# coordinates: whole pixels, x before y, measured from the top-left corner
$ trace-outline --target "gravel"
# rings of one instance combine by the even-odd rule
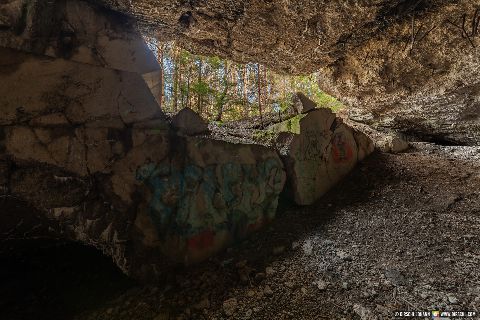
[[[271,226],[225,252],[196,267],[180,270],[153,293],[149,287],[139,286],[129,291],[119,292],[119,297],[93,310],[86,311],[76,318],[83,320],[117,319],[146,320],[167,310],[170,319],[391,319],[396,310],[463,310],[480,311],[480,159],[475,148],[422,145],[407,153],[392,155],[378,153],[371,156],[337,187],[316,204],[305,208],[283,205]],[[207,297],[209,303],[202,302]]]

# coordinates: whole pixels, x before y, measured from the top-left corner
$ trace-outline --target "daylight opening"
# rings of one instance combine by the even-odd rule
[[[204,56],[194,54],[182,48],[174,41],[160,42],[153,38],[147,38],[148,45],[157,58],[162,70],[162,89],[157,98],[163,111],[167,113],[176,113],[186,107],[191,108],[206,120],[218,122],[231,121],[258,116],[280,113],[290,107],[293,94],[297,92],[303,93],[320,107],[329,108],[335,112],[343,108],[343,104],[331,96],[320,90],[317,80],[317,73],[299,76],[292,76],[278,73],[258,63],[253,63],[242,64],[215,56]]]

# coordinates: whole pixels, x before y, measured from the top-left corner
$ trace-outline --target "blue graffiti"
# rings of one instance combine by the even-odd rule
[[[183,168],[179,168],[168,161],[157,164],[148,163],[137,169],[136,178],[147,186],[151,192],[151,197],[148,201],[148,213],[159,234],[160,238],[173,234],[179,235],[183,237],[190,237],[208,230],[218,232],[226,230],[234,236],[241,234],[243,229],[250,224],[254,224],[265,218],[270,219],[274,217],[278,199],[278,195],[282,189],[282,165],[279,159],[273,157],[255,164],[249,164],[229,163],[212,165],[202,168],[193,164],[187,164]]]

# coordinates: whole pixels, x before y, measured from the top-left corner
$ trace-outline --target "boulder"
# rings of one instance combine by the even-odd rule
[[[208,124],[204,121],[200,115],[191,109],[187,107],[179,111],[172,119],[172,126],[176,129],[179,134],[190,136],[198,135],[208,133]]]
[[[375,150],[375,142],[367,135],[363,132],[356,129],[354,129],[353,132],[354,138],[358,148],[358,161],[362,161]]]
[[[321,108],[296,117],[282,123],[272,126],[268,129],[277,133],[277,146],[283,159],[288,179],[287,192],[298,205],[311,205],[329,190],[354,168],[359,159],[363,159],[373,151],[373,143],[368,136],[353,129],[345,124],[328,109]]]
[[[377,147],[383,152],[390,153],[399,153],[405,151],[410,147],[407,141],[406,141],[398,134],[387,134],[386,136],[376,143]]]
[[[136,169],[136,178],[142,185],[138,190],[143,196],[135,223],[142,238],[142,242],[151,249],[162,253],[172,261],[189,264],[204,260],[233,242],[244,237],[275,218],[279,195],[283,189],[286,178],[282,163],[275,150],[256,145],[231,144],[227,142],[195,137],[178,137],[174,142],[176,152],[170,154],[162,161],[151,163],[145,162]]]
[[[317,108],[317,104],[306,96],[306,95],[301,92],[298,92],[292,95],[292,102],[293,106],[296,111],[297,114],[302,114],[307,113]]]

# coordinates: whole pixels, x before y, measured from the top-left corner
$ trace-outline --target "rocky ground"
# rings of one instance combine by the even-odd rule
[[[13,285],[4,285],[0,296],[10,298],[0,310],[0,319],[23,319],[22,314],[33,314],[41,309],[42,315],[35,318],[93,320],[108,319],[124,320],[212,319],[393,319],[395,310],[468,310],[480,313],[480,148],[464,147],[444,147],[418,143],[415,150],[399,155],[375,154],[358,167],[345,181],[314,206],[299,209],[287,204],[282,205],[279,218],[266,230],[198,267],[168,275],[161,286],[140,286],[125,279],[120,275],[105,277],[110,271],[91,257],[71,259],[73,253],[63,252],[64,260],[56,258],[55,263],[62,261],[62,272],[52,271],[47,277],[57,278],[54,291],[46,279],[38,287],[30,286],[32,299],[6,293]],[[21,276],[5,268],[22,264],[3,264],[2,275],[23,283]],[[48,309],[40,301],[61,295],[56,305]],[[78,286],[83,294],[64,295]],[[43,269],[36,266],[39,279]],[[64,271],[70,268],[77,271]]]

